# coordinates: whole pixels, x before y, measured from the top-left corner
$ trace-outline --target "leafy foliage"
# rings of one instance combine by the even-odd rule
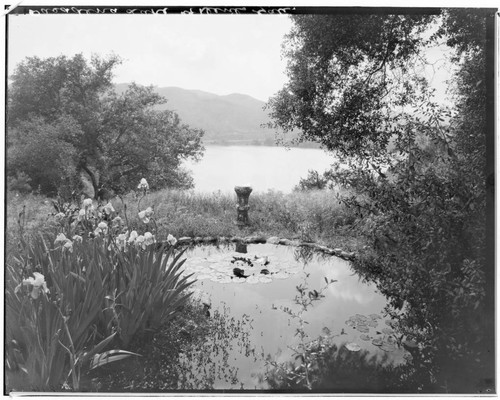
[[[119,266],[113,272],[108,283],[108,287],[106,299],[108,304],[107,308],[113,310],[117,317],[116,324],[122,344],[126,347],[138,332],[155,331],[172,319],[178,309],[184,305],[192,293],[184,291],[194,282],[189,280],[190,275],[181,276],[181,268],[185,260],[179,261],[184,252],[175,253],[172,247],[164,255],[162,250],[158,251],[154,246],[149,246],[145,251],[131,246],[126,252],[113,254],[116,258],[114,265]]]
[[[108,346],[115,345],[126,348],[134,337],[158,329],[172,318],[191,296],[186,290],[192,283],[187,276],[182,276],[182,252],[176,253],[172,246],[158,248],[154,243],[139,239],[136,232],[137,244],[130,239],[125,247],[118,233],[126,228],[121,224],[108,226],[103,220],[113,215],[109,204],[94,214],[92,200],[86,199],[83,204],[84,215],[70,205],[62,205],[56,217],[57,222],[47,234],[37,236],[30,240],[21,237],[20,250],[6,268],[6,321],[7,365],[11,374],[25,374],[29,378],[14,388],[40,391],[68,389],[79,390],[81,375],[89,370],[136,354],[122,350],[102,352]]]
[[[7,168],[10,174],[22,175],[29,178],[31,188],[39,188],[40,192],[52,195],[56,195],[58,191],[63,192],[77,184],[76,179],[77,173],[75,165],[78,157],[77,150],[64,139],[68,132],[79,134],[79,128],[70,118],[62,119],[50,125],[38,116],[30,120],[21,122],[16,128],[12,129],[10,139],[17,144],[10,147],[7,162]]]
[[[286,130],[302,129],[302,139],[315,140],[330,150],[335,150],[346,167],[338,164],[329,175],[334,183],[351,189],[352,193],[341,200],[358,216],[357,231],[371,243],[356,258],[355,267],[377,283],[380,289],[391,301],[390,314],[399,320],[400,332],[416,338],[424,349],[414,363],[421,385],[427,390],[469,391],[492,372],[489,337],[492,326],[488,322],[492,293],[487,290],[493,269],[485,260],[486,177],[485,173],[487,124],[485,35],[488,12],[465,10],[444,10],[438,20],[432,16],[336,15],[293,16],[295,26],[289,36],[285,53],[289,60],[289,83],[269,103],[276,124]],[[419,66],[426,45],[441,37],[457,49],[458,72],[454,79],[455,105],[449,109],[435,103]],[[473,366],[476,373],[467,376],[447,367],[451,364]],[[441,24],[436,34],[428,40],[422,34],[432,20]]]
[[[153,189],[167,186],[188,187],[192,184],[188,174],[179,167],[184,158],[196,158],[202,155],[201,137],[203,132],[182,124],[175,112],[157,110],[157,106],[165,103],[165,99],[154,93],[152,86],[147,88],[132,84],[123,94],[118,94],[113,90],[112,77],[113,69],[121,62],[117,56],[102,58],[95,56],[88,63],[82,55],[76,55],[72,58],[61,57],[42,59],[35,57],[28,58],[19,64],[11,77],[8,102],[8,173],[10,177],[22,172],[27,175],[42,192],[53,196],[61,193],[63,181],[70,191],[81,189],[81,177],[84,176],[91,182],[96,199],[104,190],[122,194],[132,189],[134,182],[144,175],[154,176],[150,183]]]
[[[320,175],[318,171],[313,170],[309,170],[307,178],[301,178],[298,185],[296,186],[295,190],[319,190],[324,189],[332,185],[329,176],[329,172],[327,171]]]
[[[292,16],[295,25],[288,36],[284,53],[288,60],[289,83],[269,101],[268,106],[275,125],[289,132],[296,128],[301,130],[300,141],[309,140],[319,142],[326,148],[348,155],[354,155],[362,150],[371,152],[373,156],[382,151],[395,131],[393,116],[394,108],[405,104],[407,97],[416,95],[416,88],[408,82],[407,75],[418,54],[422,40],[415,34],[421,31],[433,16],[421,15],[362,15],[300,15]],[[389,91],[396,95],[388,96]]]

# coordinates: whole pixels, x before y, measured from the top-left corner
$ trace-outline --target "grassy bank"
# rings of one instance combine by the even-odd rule
[[[199,236],[227,237],[255,235],[275,236],[316,242],[332,247],[340,247],[349,251],[355,251],[360,244],[351,234],[350,227],[355,223],[355,219],[347,208],[340,205],[334,191],[318,191],[283,193],[270,191],[266,193],[251,193],[249,203],[250,226],[240,229],[236,224],[236,194],[225,194],[218,192],[210,194],[201,194],[190,191],[165,190],[151,193],[142,198],[132,194],[125,196],[123,202],[118,198],[111,200],[116,211],[122,216],[126,213],[131,229],[143,228],[144,224],[138,217],[138,211],[153,207],[156,227],[151,226],[151,230],[157,230],[157,239],[164,240],[169,233],[178,238],[184,236],[194,237]],[[37,195],[18,196],[9,192],[7,204],[7,250],[14,250],[16,241],[21,231],[18,221],[19,216],[25,235],[31,236],[55,224],[52,214],[56,212],[49,199]]]
[[[356,240],[349,236],[349,226],[354,223],[354,219],[345,208],[340,205],[333,192],[327,191],[283,193],[270,191],[266,193],[251,193],[249,203],[250,207],[249,211],[250,225],[242,229],[236,227],[236,195],[218,193],[204,194],[182,191],[161,191],[147,195],[141,202],[140,208],[153,207],[158,227],[158,237],[163,239],[169,232],[177,237],[188,236],[207,236],[224,237],[255,235],[275,236],[319,242],[323,244],[355,250]],[[137,208],[132,208],[128,205],[134,203],[134,199],[130,196],[125,199],[131,225],[140,225],[137,215]],[[116,209],[121,211],[124,207],[117,201]]]

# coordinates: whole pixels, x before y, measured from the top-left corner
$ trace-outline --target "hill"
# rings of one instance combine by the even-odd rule
[[[155,91],[169,101],[157,108],[162,109],[168,109],[176,112],[183,122],[193,127],[200,128],[205,131],[204,143],[209,144],[274,144],[274,131],[260,126],[270,121],[263,108],[265,103],[250,96],[236,93],[222,96],[207,92],[196,90],[189,90],[176,87],[157,87]],[[118,92],[124,91],[128,84],[120,84],[115,86]]]
[[[157,93],[166,98],[168,102],[158,107],[160,109],[168,109],[176,112],[183,122],[193,127],[203,129],[205,133],[204,144],[236,144],[275,145],[275,131],[261,126],[270,120],[264,108],[264,102],[244,94],[235,93],[227,95],[219,95],[198,90],[189,90],[177,87],[155,87]],[[115,86],[118,92],[124,91],[128,85],[124,83]],[[318,146],[304,144],[299,147],[316,147]]]

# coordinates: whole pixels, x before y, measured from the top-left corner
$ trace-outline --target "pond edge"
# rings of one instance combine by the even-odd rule
[[[201,244],[221,244],[233,242],[245,244],[270,244],[300,247],[307,247],[311,249],[322,253],[339,257],[345,260],[350,261],[355,258],[355,252],[347,252],[340,248],[331,248],[312,242],[305,242],[298,240],[292,240],[285,238],[280,238],[276,236],[272,236],[268,237],[259,235],[258,236],[238,237],[214,237],[210,236],[204,237],[182,237],[177,240],[176,246],[185,246]]]

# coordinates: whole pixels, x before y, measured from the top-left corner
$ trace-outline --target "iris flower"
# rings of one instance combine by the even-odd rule
[[[108,202],[104,207],[103,209],[106,214],[109,215],[113,212],[115,212],[115,210],[110,202]]]
[[[115,240],[117,247],[121,250],[125,250],[126,248],[128,231],[125,233],[121,234],[117,236]]]
[[[121,225],[122,221],[123,221],[121,217],[117,216],[112,220],[113,225],[116,226],[117,226]]]
[[[140,236],[137,236],[135,241],[135,245],[139,247],[139,246],[145,249],[146,245],[144,242],[145,242],[145,239],[143,235],[138,235]]]
[[[92,206],[93,202],[92,203],[92,199],[88,198],[83,200],[83,206],[85,209]]]
[[[30,277],[26,279],[24,279],[20,285],[16,287],[15,292],[17,293],[22,285],[29,286],[33,286],[30,294],[33,299],[37,299],[39,296],[42,290],[45,294],[50,292],[46,284],[44,275],[37,272],[33,272],[34,277]]]
[[[149,185],[145,178],[142,178],[138,186],[138,189],[143,190],[145,191],[149,189]]]
[[[167,242],[172,246],[173,246],[177,243],[177,239],[173,236],[174,235],[168,234],[167,238]]]
[[[77,220],[80,221],[84,218],[85,218],[86,214],[86,211],[83,207],[81,210],[80,208],[78,215]]]
[[[138,235],[137,230],[136,232],[135,230],[131,232],[129,237],[128,242],[130,244],[134,243],[138,237]]]
[[[56,220],[60,221],[61,220],[65,217],[65,214],[61,212],[57,213],[55,216]]]
[[[72,241],[68,239],[65,243],[63,247],[63,249],[65,249],[71,252],[73,251],[73,243]]]
[[[63,243],[67,242],[68,240],[66,236],[62,233],[60,233],[56,238],[54,244]]]
[[[99,229],[105,234],[107,233],[108,227],[107,223],[103,221],[98,224],[98,229]]]
[[[154,235],[149,232],[146,232],[144,235],[144,243],[145,247],[147,245],[153,244],[155,241]]]
[[[147,223],[150,221],[150,217],[152,216],[154,212],[152,208],[150,207],[146,208],[148,209],[139,212],[138,215],[141,220],[145,223]]]

